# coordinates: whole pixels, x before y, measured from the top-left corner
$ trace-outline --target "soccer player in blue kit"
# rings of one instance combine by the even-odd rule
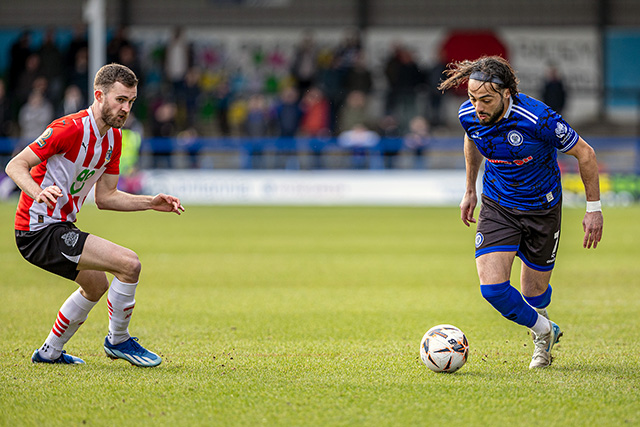
[[[583,224],[584,234],[583,247],[595,249],[602,238],[603,218],[601,210],[598,168],[595,152],[556,112],[541,102],[518,91],[518,80],[510,64],[501,57],[489,56],[477,59],[451,63],[445,72],[445,78],[437,88],[444,90],[457,87],[467,82],[469,99],[459,108],[459,119],[465,131],[464,148],[466,171],[466,191],[460,205],[462,222],[467,226],[475,222],[474,211],[477,204],[476,181],[484,157],[485,161],[481,209],[478,217],[475,250],[476,264],[483,297],[507,319],[530,328],[535,346],[529,369],[547,367],[552,363],[551,350],[562,334],[560,327],[549,319],[546,308],[551,302],[552,287],[549,282],[556,258],[561,228],[562,190],[557,150],[577,158],[581,178],[584,184],[587,203]],[[521,259],[520,292],[509,283],[515,255]]]

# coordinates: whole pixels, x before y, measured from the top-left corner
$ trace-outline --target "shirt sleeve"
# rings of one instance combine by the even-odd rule
[[[122,131],[114,129],[114,144],[113,151],[111,155],[110,159],[106,166],[105,173],[112,175],[120,175],[119,167],[121,155],[122,145]]]
[[[29,145],[32,151],[43,161],[57,154],[65,153],[71,149],[76,141],[77,137],[76,128],[74,125],[70,124],[65,125],[58,122],[52,122],[36,140]]]
[[[540,137],[544,140],[550,143],[560,151],[565,152],[574,147],[580,137],[575,130],[557,113],[549,108],[547,117],[544,118],[544,125],[539,127],[541,133]]]

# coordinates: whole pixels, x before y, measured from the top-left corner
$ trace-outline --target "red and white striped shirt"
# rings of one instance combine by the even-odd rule
[[[122,134],[119,129],[110,128],[104,136],[100,136],[99,131],[92,112],[90,108],[80,112],[62,117],[52,122],[38,139],[28,146],[42,161],[29,172],[42,189],[52,185],[57,185],[63,194],[57,201],[54,209],[49,209],[45,203],[37,203],[23,192],[20,197],[16,215],[15,230],[32,231],[39,230],[50,224],[60,222],[75,222],[77,214],[91,189],[103,173],[118,175],[121,150]]]

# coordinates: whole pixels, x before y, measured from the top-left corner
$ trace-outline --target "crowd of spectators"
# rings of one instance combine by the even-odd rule
[[[241,137],[258,141],[262,138],[280,138],[278,168],[295,167],[296,138],[331,139],[340,147],[352,154],[352,167],[366,167],[367,150],[390,139],[396,141],[384,150],[384,167],[393,168],[396,156],[403,150],[416,155],[415,167],[424,167],[423,157],[429,144],[430,127],[443,125],[440,112],[441,94],[433,89],[442,72],[442,63],[427,67],[419,63],[410,49],[400,43],[394,43],[384,63],[375,68],[369,62],[358,30],[348,31],[336,46],[319,45],[311,32],[304,33],[293,51],[288,54],[275,50],[266,52],[257,47],[251,52],[251,73],[229,61],[225,63],[215,49],[195,44],[187,38],[182,28],[175,28],[169,40],[157,49],[143,52],[128,36],[126,28],[119,28],[111,34],[107,49],[107,61],[121,63],[130,67],[139,77],[139,97],[134,106],[132,119],[144,129],[144,137],[152,139],[187,137],[191,140],[214,137],[225,138]],[[0,80],[0,137],[16,137],[19,141],[14,151],[34,140],[53,118],[80,110],[90,104],[87,36],[85,27],[78,27],[66,49],[59,49],[54,28],[47,30],[40,46],[34,48],[30,31],[24,30],[11,48],[8,69]],[[253,144],[250,167],[261,167],[261,144]],[[371,100],[374,96],[382,100],[381,107],[374,111]],[[195,166],[197,152],[194,148],[193,155]],[[321,167],[320,158],[313,167]]]

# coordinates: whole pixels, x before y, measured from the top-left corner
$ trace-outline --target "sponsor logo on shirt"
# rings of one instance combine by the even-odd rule
[[[533,156],[528,156],[528,157],[511,161],[503,160],[491,159],[487,159],[488,162],[496,164],[514,164],[520,166],[525,164],[533,160]]]
[[[71,186],[70,191],[71,194],[74,195],[80,191],[81,191],[85,184],[87,180],[89,180],[95,173],[95,171],[91,171],[88,169],[84,169],[78,176]],[[76,184],[80,185],[79,188],[76,188]]]

